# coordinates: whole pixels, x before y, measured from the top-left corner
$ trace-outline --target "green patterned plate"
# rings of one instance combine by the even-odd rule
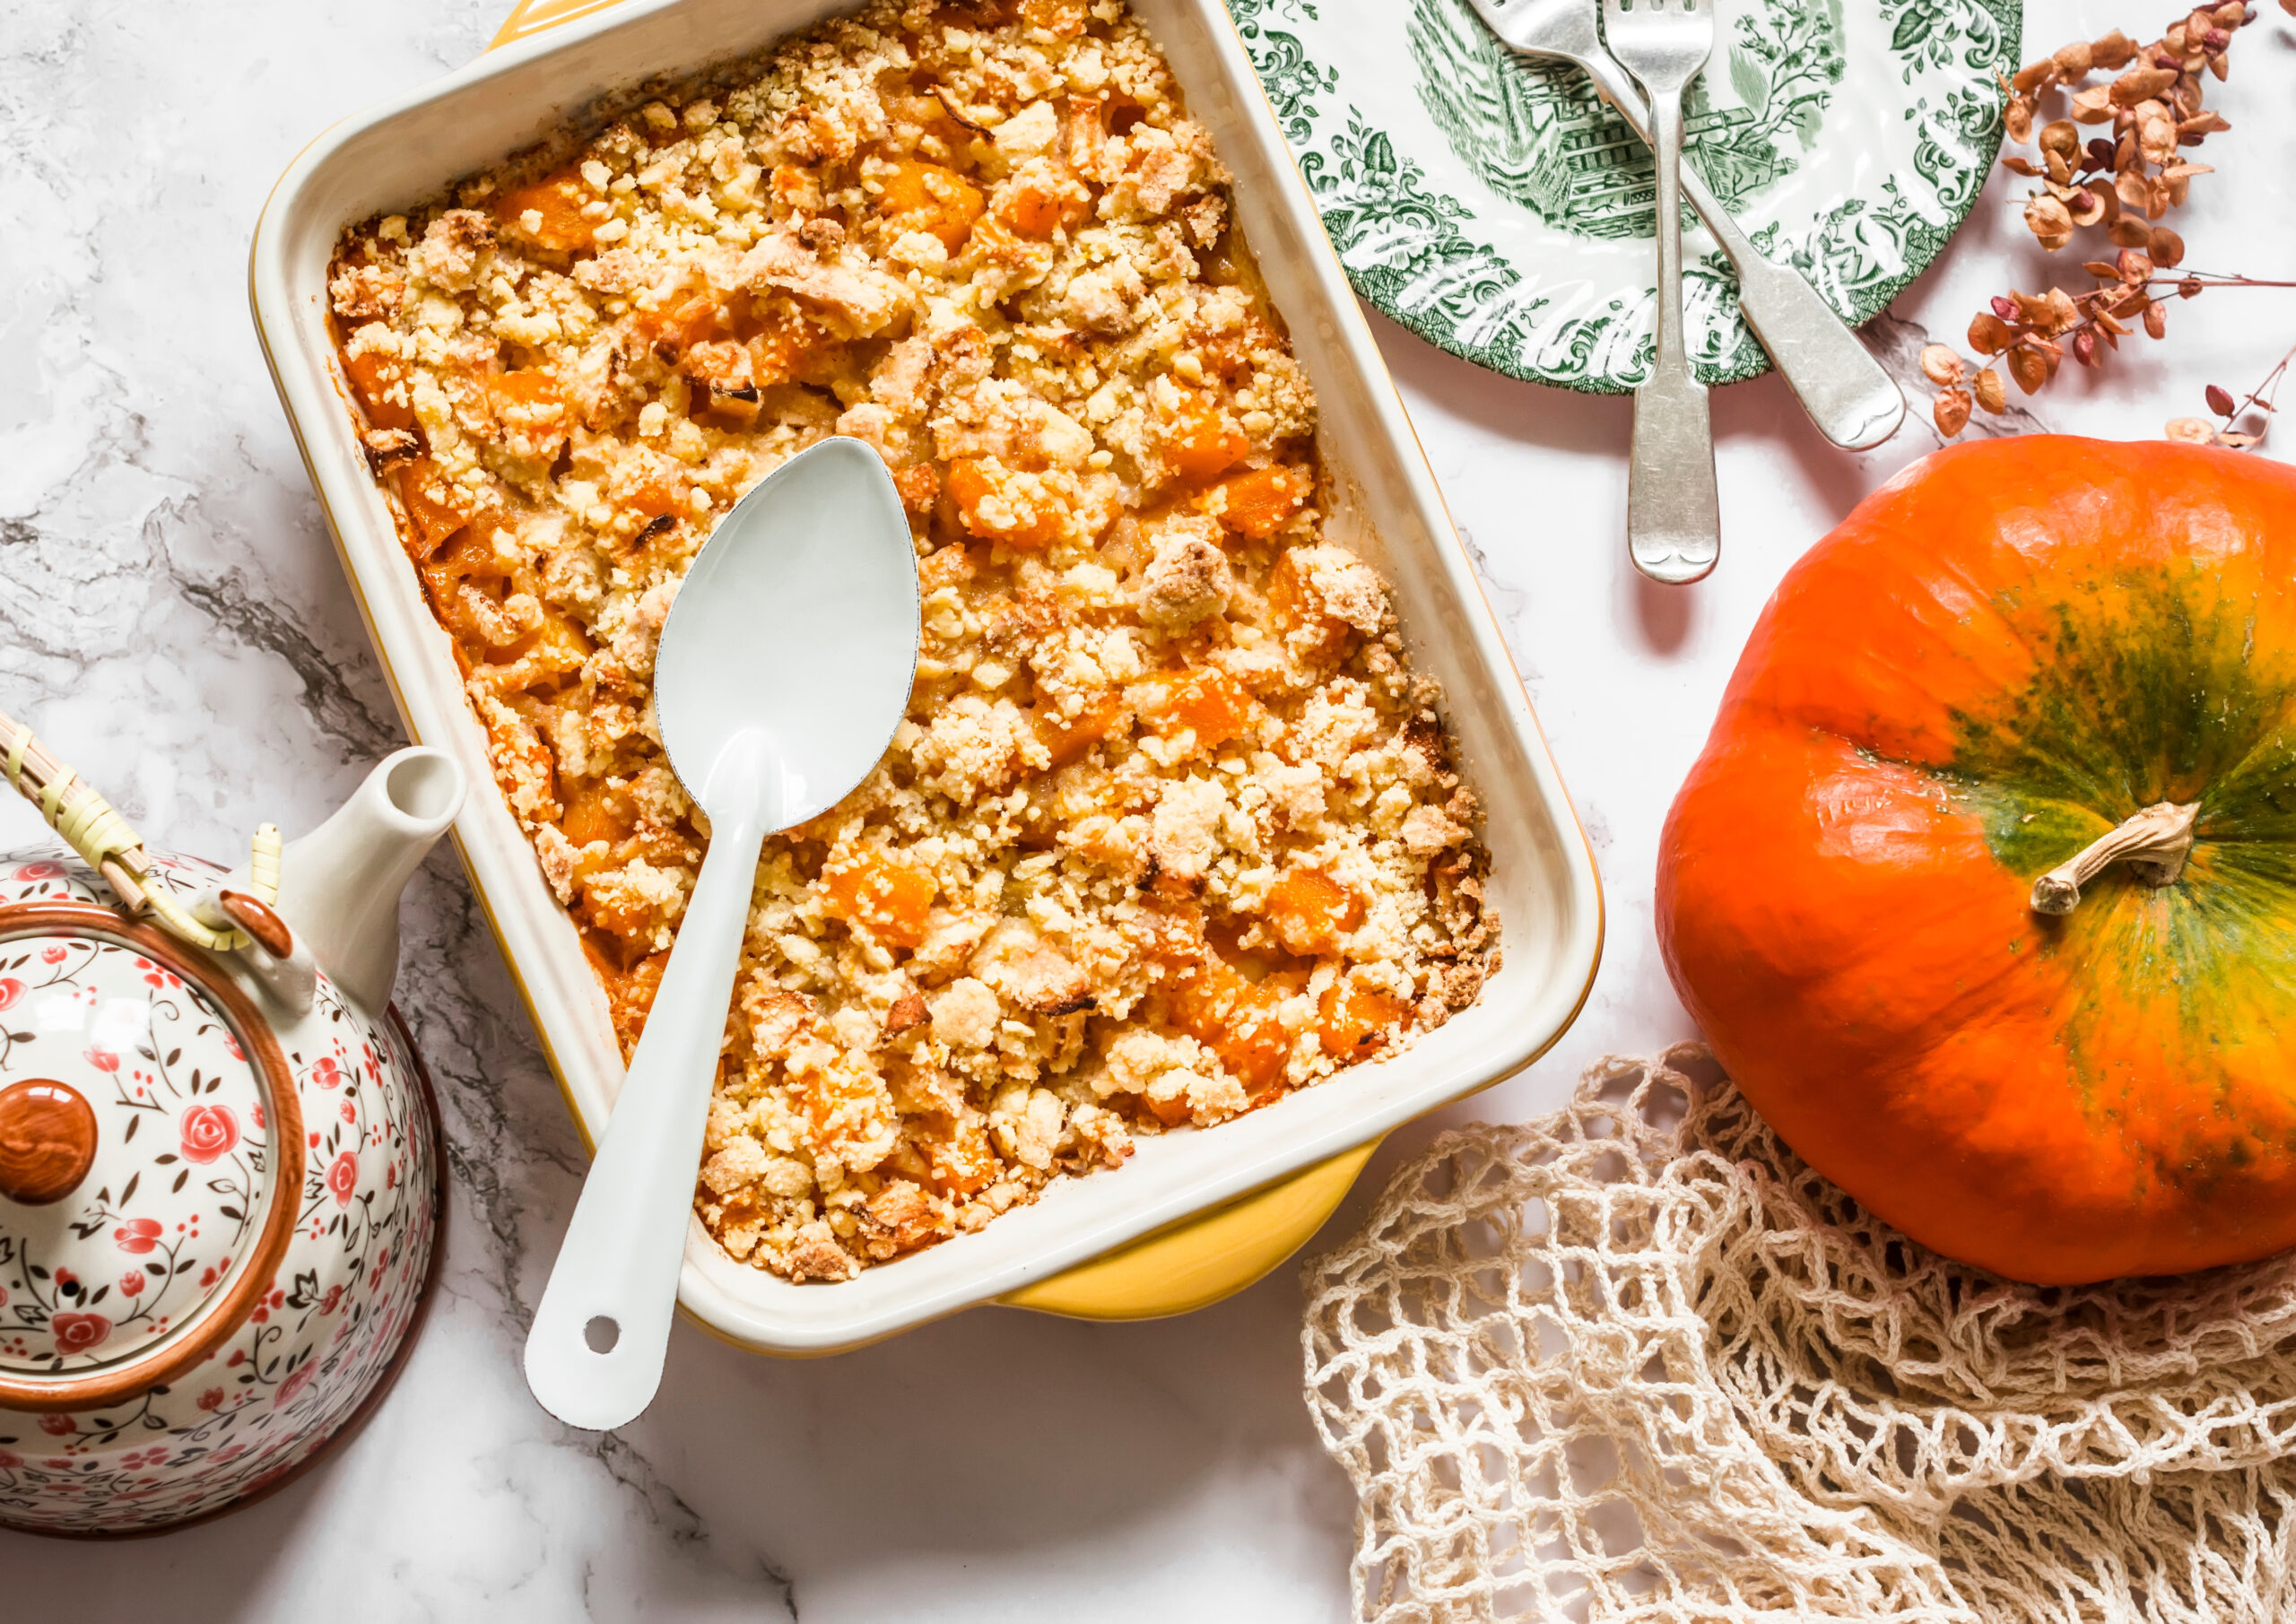
[[[1460,0],[1226,0],[1356,290],[1374,306],[1437,346],[1506,375],[1596,392],[1626,392],[1644,378],[1654,349],[1655,186],[1650,157],[1577,70],[1517,55],[1498,43]],[[2014,73],[2022,32],[2019,0],[1718,0],[1716,52],[1687,103],[1690,157],[1766,256],[1790,262],[1853,324],[1867,320],[1933,261],[1976,200],[2000,144],[2003,74]],[[1701,229],[1686,233],[1685,294],[1690,346],[1700,375],[1712,384],[1757,377],[1770,363],[1739,315],[1730,266]]]

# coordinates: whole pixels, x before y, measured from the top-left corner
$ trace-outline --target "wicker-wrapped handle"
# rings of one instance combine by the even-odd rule
[[[244,930],[213,927],[196,917],[177,896],[163,874],[157,873],[136,830],[68,766],[39,743],[29,726],[0,712],[0,738],[7,741],[4,767],[7,778],[76,853],[101,875],[131,917],[150,914],[172,934],[210,951],[237,951],[253,940]],[[282,845],[276,826],[265,823],[254,837],[249,887],[265,916],[277,896]]]

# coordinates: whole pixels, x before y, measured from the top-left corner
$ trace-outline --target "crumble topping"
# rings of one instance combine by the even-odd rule
[[[1452,769],[1435,685],[1411,671],[1378,575],[1325,533],[1312,394],[1228,218],[1227,175],[1145,34],[1115,0],[881,1],[687,92],[648,102],[579,145],[517,159],[431,204],[346,232],[329,283],[342,361],[370,459],[462,670],[503,792],[581,934],[626,1052],[642,1027],[707,839],[655,736],[649,688],[656,643],[680,580],[718,516],[785,458],[833,432],[865,440],[894,472],[918,550],[924,641],[909,716],[872,777],[831,812],[766,843],[696,1189],[697,1211],[729,1254],[795,1280],[835,1281],[986,1222],[1059,1179],[1123,1163],[1139,1136],[1217,1124],[1430,1030],[1474,1001],[1499,958],[1473,795]]]

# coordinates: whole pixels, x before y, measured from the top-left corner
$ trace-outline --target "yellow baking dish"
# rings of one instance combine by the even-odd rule
[[[1594,864],[1531,711],[1377,349],[1220,0],[1134,0],[1235,177],[1234,209],[1321,402],[1320,449],[1337,486],[1334,526],[1387,577],[1413,660],[1444,683],[1464,770],[1483,797],[1505,960],[1474,1007],[1409,1048],[1209,1131],[1173,1133],[1147,1142],[1124,1168],[1064,1184],[984,1229],[837,1284],[796,1285],[733,1260],[695,1223],[690,1234],[680,1304],[714,1335],[762,1351],[801,1356],[858,1345],[960,1308],[990,1301],[1092,1318],[1142,1317],[1196,1308],[1251,1283],[1296,1249],[1335,1206],[1382,1135],[1399,1124],[1514,1073],[1552,1045],[1581,1007],[1599,956],[1604,920]],[[433,621],[352,433],[326,324],[326,266],[345,224],[421,200],[642,80],[680,77],[758,50],[847,6],[827,0],[528,0],[510,15],[491,50],[462,70],[335,126],[283,175],[258,223],[251,256],[251,295],[258,334],[335,540],[412,737],[459,753],[479,789],[457,824],[457,842],[578,1125],[592,1142],[609,1112],[623,1070],[602,994],[493,778],[446,638]]]

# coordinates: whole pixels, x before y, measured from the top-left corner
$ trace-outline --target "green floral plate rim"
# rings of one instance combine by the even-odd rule
[[[1655,190],[1650,157],[1576,69],[1510,52],[1485,30],[1462,0],[1225,0],[1354,289],[1372,306],[1435,346],[1503,375],[1596,393],[1628,393],[1645,377],[1653,352]],[[1689,155],[1762,253],[1796,267],[1853,326],[1868,320],[1935,259],[1979,195],[2002,142],[2003,77],[2015,71],[2022,35],[2020,0],[1718,0],[1717,48],[1688,102]],[[1704,230],[1686,234],[1685,321],[1694,364],[1709,385],[1751,379],[1770,365],[1736,308],[1735,274]]]

